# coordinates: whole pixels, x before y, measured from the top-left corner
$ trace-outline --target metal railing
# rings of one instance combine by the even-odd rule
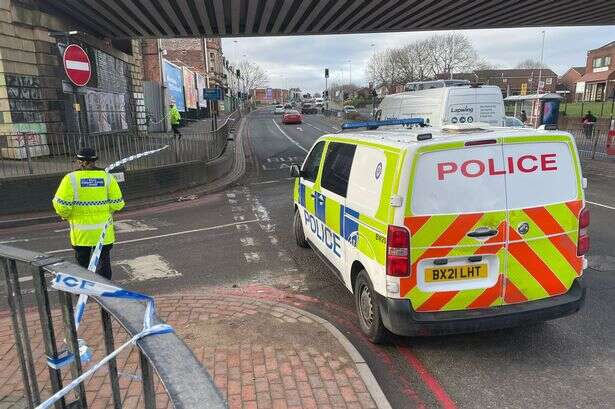
[[[580,157],[582,158],[602,160],[611,160],[615,159],[612,155],[608,155],[607,150],[607,146],[609,126],[601,124],[579,124],[574,126],[568,126],[565,130],[574,135]]]
[[[238,110],[227,117],[225,122],[215,130],[200,130],[195,126],[181,130],[181,138],[170,133],[149,133],[132,130],[95,134],[65,133],[43,133],[39,134],[31,132],[0,134],[0,178],[68,172],[75,168],[75,154],[82,147],[87,146],[96,149],[99,159],[97,163],[101,168],[122,158],[141,152],[169,145],[170,149],[127,165],[127,170],[140,169],[198,160],[209,161],[218,158],[224,151],[230,131],[242,116]]]
[[[5,276],[8,304],[11,316],[16,350],[21,369],[24,397],[29,408],[34,408],[45,399],[41,392],[51,395],[60,390],[67,375],[60,369],[47,368],[48,377],[36,367],[41,365],[35,359],[33,352],[38,352],[38,359],[57,358],[58,354],[56,323],[53,318],[58,307],[61,311],[65,341],[71,353],[79,350],[77,334],[73,317],[73,299],[69,293],[57,291],[57,307],[54,309],[47,280],[54,272],[68,274],[79,279],[111,284],[111,282],[79,266],[48,255],[0,244],[0,266]],[[174,332],[143,338],[136,342],[140,362],[143,400],[146,409],[156,408],[156,383],[161,383],[173,408],[223,409],[227,407],[209,374],[185,343]],[[93,297],[99,306],[105,352],[109,355],[114,349],[114,339],[127,334],[131,337],[142,330],[145,307],[142,303],[118,299]],[[74,401],[68,402],[69,395],[55,403],[55,409],[72,408],[86,409],[93,397],[87,395],[87,389],[82,382],[74,391]],[[122,408],[122,403],[117,361],[114,357],[108,364],[108,374],[111,391],[111,401],[114,408]],[[26,314],[26,305],[33,301],[37,307],[44,353],[32,350],[41,344],[30,337],[29,331],[37,332],[32,322],[28,323],[27,316],[33,321],[32,314]],[[83,372],[78,351],[70,367],[72,380]],[[34,299],[29,301],[22,293],[21,284],[32,280]],[[116,321],[125,334],[114,334],[112,320]],[[156,316],[154,323],[163,323]]]

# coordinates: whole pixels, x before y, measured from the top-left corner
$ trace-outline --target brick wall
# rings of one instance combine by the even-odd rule
[[[142,52],[144,75],[144,81],[154,81],[162,83],[161,78],[160,56],[158,50],[158,41],[155,39],[144,39],[142,42]]]
[[[135,113],[134,112],[137,127],[139,131],[147,131],[143,86],[144,76],[141,40],[132,40],[132,60],[130,63],[130,71],[132,87],[132,96],[134,105]]]

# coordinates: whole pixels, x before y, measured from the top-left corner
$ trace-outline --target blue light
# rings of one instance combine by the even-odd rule
[[[424,125],[424,118],[406,118],[404,119],[375,120],[359,122],[349,122],[343,123],[341,127],[343,130],[348,129],[357,129],[359,128],[376,129],[380,126],[405,125]]]

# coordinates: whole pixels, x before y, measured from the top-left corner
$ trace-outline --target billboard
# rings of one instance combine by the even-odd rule
[[[207,106],[207,102],[204,97],[204,90],[206,87],[206,83],[205,78],[201,75],[197,73],[196,76],[196,83],[197,93],[199,105],[202,109],[203,108]]]
[[[183,79],[185,95],[186,104],[186,108],[191,109],[197,109],[197,100],[198,100],[195,82],[195,74],[191,71],[184,67],[182,68],[183,74]]]
[[[169,94],[172,100],[176,105],[177,109],[181,112],[185,112],[186,110],[184,94],[183,77],[181,68],[163,59],[164,75],[164,80],[167,86]]]

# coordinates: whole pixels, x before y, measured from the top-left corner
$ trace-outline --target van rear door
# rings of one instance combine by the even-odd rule
[[[583,258],[577,255],[577,239],[579,223],[579,215],[583,202],[583,193],[576,149],[569,136],[504,137],[503,150],[508,169],[506,174],[507,202],[509,213],[507,276],[504,286],[504,302],[509,304],[540,299],[563,294],[571,287],[573,280],[582,273]]]
[[[444,107],[443,123],[450,124],[479,122],[488,123],[493,126],[503,126],[504,112],[503,101],[501,91],[499,87],[491,86],[484,86],[482,87],[451,87],[445,108]]]
[[[413,162],[407,203],[405,211],[405,224],[411,232],[410,248],[412,273],[409,278],[400,280],[400,295],[410,300],[414,309],[419,312],[461,310],[465,309],[484,308],[501,304],[506,265],[506,185],[504,175],[503,146],[501,140],[492,139],[478,142],[448,141],[443,143],[427,145],[419,148]]]

